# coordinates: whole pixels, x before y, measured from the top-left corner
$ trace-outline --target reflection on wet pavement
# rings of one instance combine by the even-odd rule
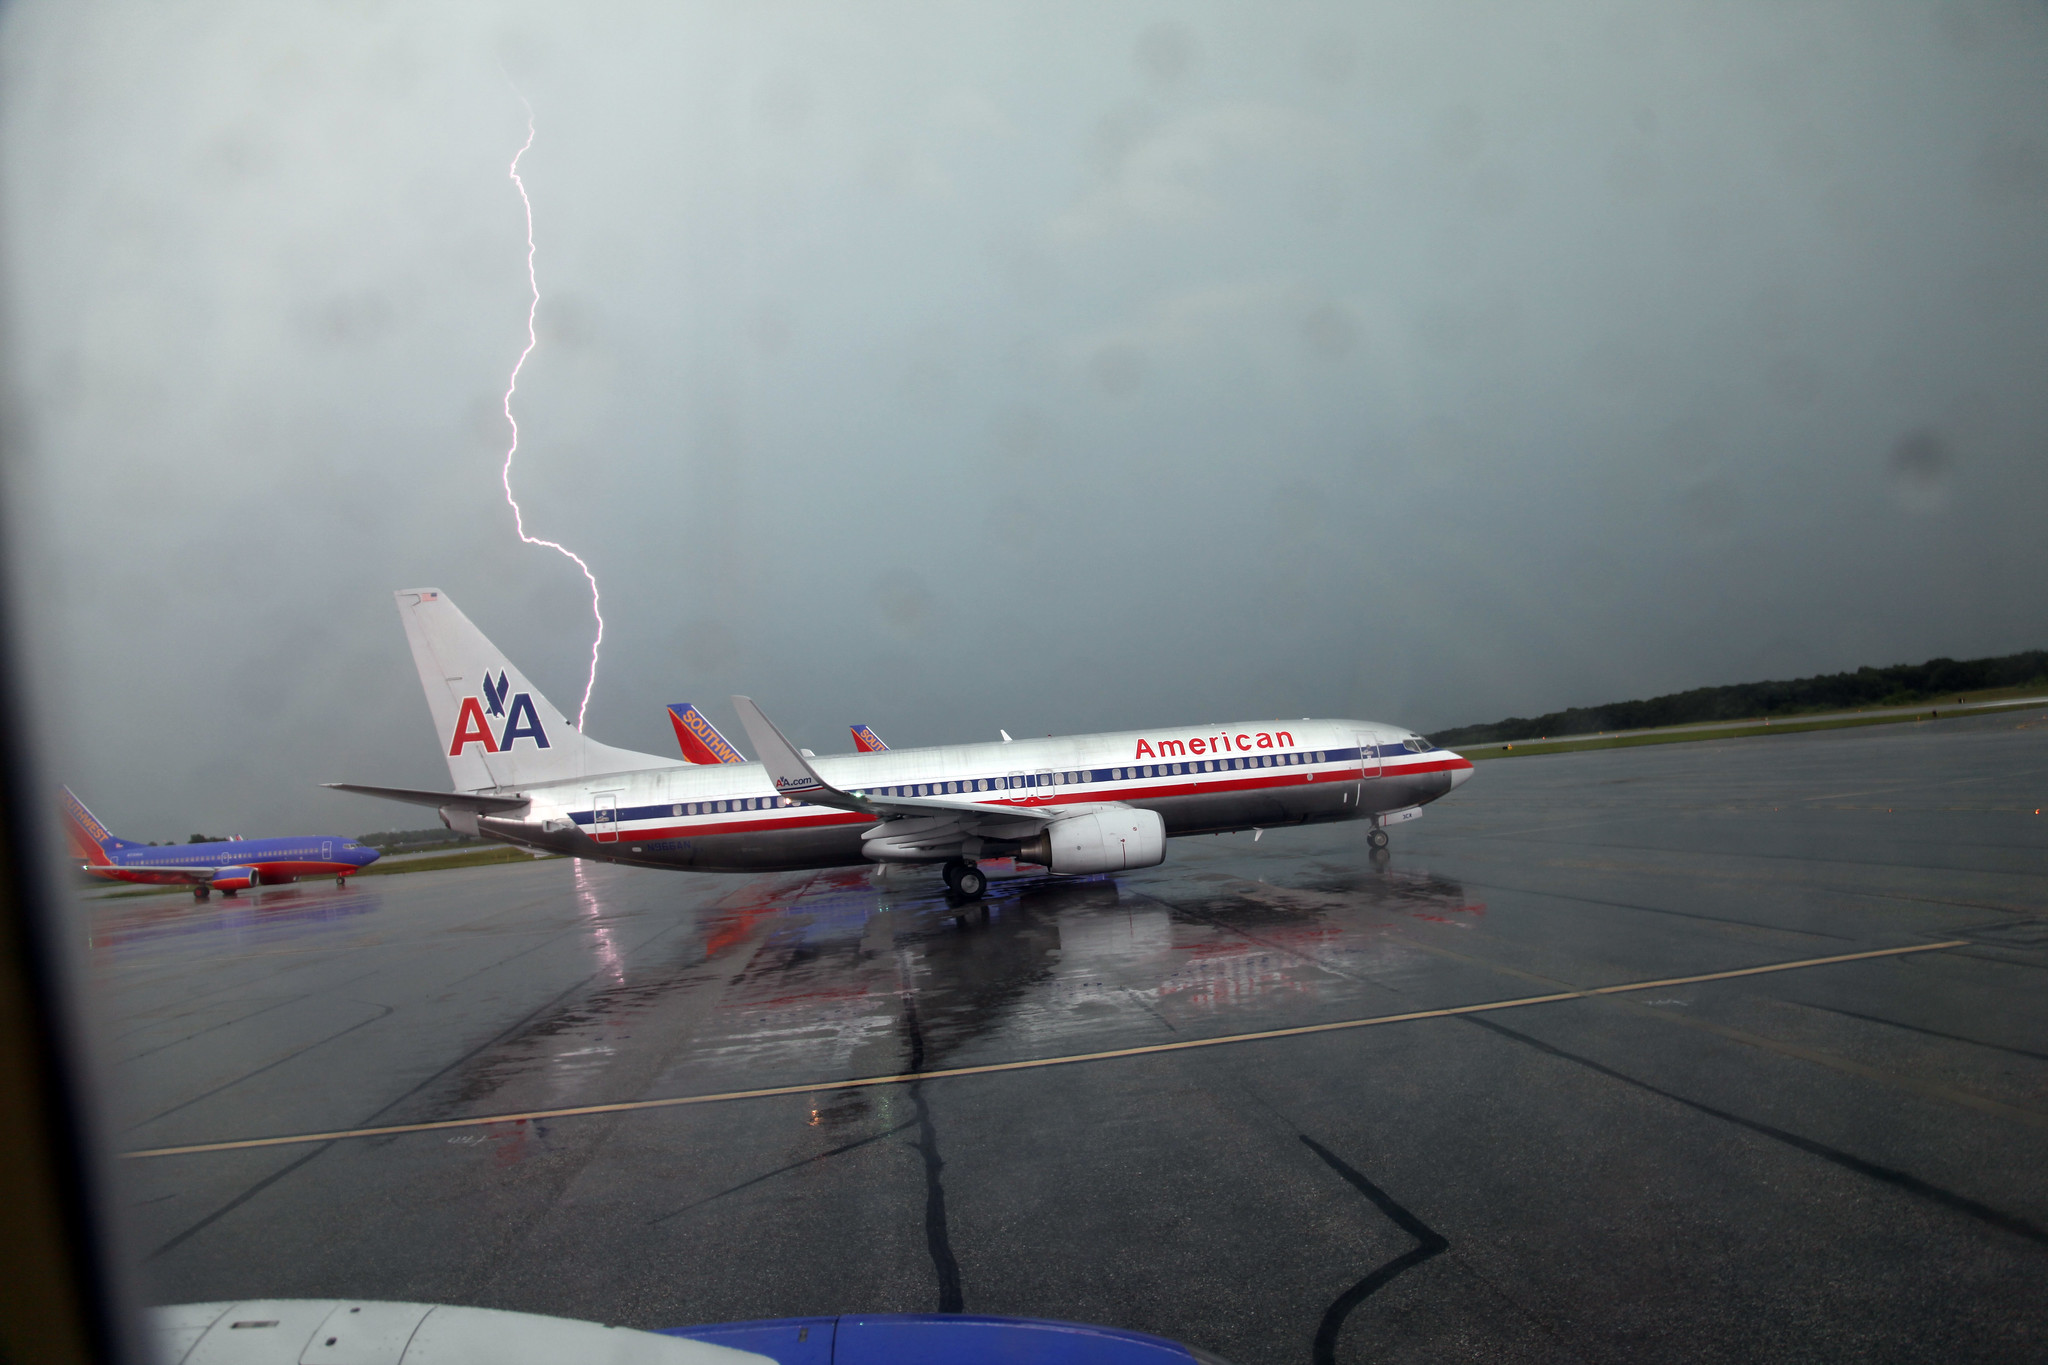
[[[956,906],[937,888],[881,884],[861,870],[765,878],[734,887],[699,909],[691,931],[665,936],[657,956],[623,964],[602,925],[629,912],[645,881],[614,869],[580,868],[574,874],[577,903],[590,922],[595,987],[530,1025],[471,1073],[456,1102],[486,1111],[596,1102],[618,1042],[647,1027],[672,1031],[689,1015],[689,1036],[666,1049],[658,1090],[714,1090],[933,1068],[1188,1034],[1232,1032],[1350,1014],[1417,955],[1382,932],[1409,918],[1445,923],[1484,913],[1453,880],[1392,872],[1287,889],[1216,876],[1124,892],[1109,877],[1070,881],[1022,877],[999,881],[981,906]],[[902,1021],[914,1006],[921,1055],[913,1059]]]
[[[244,948],[300,939],[308,926],[337,923],[375,912],[382,905],[378,893],[353,884],[342,890],[323,886],[288,886],[249,891],[232,898],[197,901],[182,891],[94,904],[90,944],[95,953],[121,956],[164,938],[198,936]]]
[[[149,1296],[163,1302],[270,1294],[448,1300],[652,1326],[784,1314],[953,1308],[1097,1320],[1190,1340],[1248,1365],[1293,1363],[1334,1342],[1335,1358],[1636,1358],[1648,1338],[1713,1344],[1726,1359],[1770,1356],[1782,1343],[1743,1334],[1781,1301],[1850,1303],[1873,1339],[1955,1357],[1993,1354],[1959,1303],[1996,1303],[2001,1321],[2048,1329],[2038,1295],[2017,1290],[2048,1227],[2042,1136],[2041,830],[1924,810],[1910,828],[1827,806],[1793,817],[1793,800],[1892,779],[2022,785],[2040,764],[2026,752],[1957,742],[1916,749],[1905,735],[1680,753],[1577,755],[1487,774],[1488,803],[1447,804],[1375,858],[1343,827],[1176,842],[1167,865],[1126,876],[1058,880],[999,866],[985,903],[953,904],[931,874],[855,870],[727,879],[551,861],[278,889],[200,904],[181,894],[87,903],[113,1137],[124,1150],[481,1119],[467,1126],[121,1163]],[[989,1074],[961,1071],[1351,1020],[1401,1018],[1606,982],[1650,981],[1948,938],[1970,949],[1514,1010]],[[1850,1355],[1832,1312],[1800,1330],[1804,1355]],[[562,1112],[780,1087],[788,1094],[674,1108]],[[1699,803],[1712,783],[1748,793],[1748,805]],[[847,1079],[951,1075],[851,1089]],[[1916,1298],[1885,1265],[1941,1292]]]

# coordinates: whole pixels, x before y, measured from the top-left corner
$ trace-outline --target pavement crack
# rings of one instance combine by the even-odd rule
[[[958,1263],[950,1244],[945,1191],[942,1179],[944,1163],[921,1079],[908,1085],[918,1136],[914,1145],[922,1159],[925,1181],[924,1224],[928,1251],[932,1261],[939,1291],[939,1313],[961,1313],[965,1308]],[[925,1069],[925,1047],[914,994],[904,992],[904,1027],[908,1038],[910,1055],[906,1071],[915,1074]]]
[[[2035,1243],[2048,1247],[2048,1231],[2016,1216],[1935,1185],[1909,1173],[1882,1166],[1798,1134],[1726,1111],[1662,1088],[1493,1021],[1466,1015],[1466,1021],[1567,1061],[1793,1147],[1855,1173],[1885,1183]]]
[[[908,1129],[915,1124],[913,1119],[881,1132],[849,1142],[784,1165],[673,1210],[648,1221],[650,1226],[658,1225],[699,1207],[800,1168],[844,1154]]]
[[[330,1142],[317,1145],[302,1156],[255,1183],[227,1202],[160,1245],[144,1259],[153,1260],[169,1252],[252,1199],[257,1195],[318,1157],[334,1144]]]
[[[393,1007],[358,1001],[381,1011],[337,1032],[299,1047],[261,1066],[230,1079],[155,1114],[127,1125],[122,1132],[132,1133],[295,1060],[316,1049],[336,1041],[394,1013]]]
[[[1882,1025],[1923,1035],[2048,1062],[2048,1053],[2044,1053],[1968,1037],[1877,1016],[1831,1007],[1801,1002],[1805,1008]]]
[[[1449,1241],[1434,1231],[1377,1185],[1306,1134],[1297,1134],[1299,1140],[1344,1180],[1357,1189],[1391,1221],[1419,1243],[1416,1247],[1370,1272],[1331,1303],[1319,1323],[1312,1345],[1312,1365],[1335,1365],[1337,1343],[1346,1319],[1362,1302],[1404,1272],[1448,1250]]]

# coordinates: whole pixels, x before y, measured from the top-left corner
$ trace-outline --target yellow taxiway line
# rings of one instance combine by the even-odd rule
[[[1737,969],[1482,1002],[1472,1004],[1051,1057],[715,1093],[607,1103],[362,1128],[154,1148],[122,1153],[132,1159],[195,1155],[479,1127],[506,1123],[610,1114],[992,1074],[1167,1053],[1463,1015],[1745,977],[1857,961],[1943,950],[1969,945],[1967,940],[1952,940],[1773,963]]]

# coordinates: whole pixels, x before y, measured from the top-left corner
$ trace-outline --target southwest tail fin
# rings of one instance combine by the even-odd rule
[[[454,788],[469,792],[573,779],[587,776],[673,766],[672,760],[598,744],[579,733],[444,594],[432,588],[398,591],[395,596]]]
[[[850,727],[853,738],[859,751],[865,753],[886,752],[888,747],[868,724],[858,724]]]
[[[113,854],[119,849],[134,846],[133,842],[114,837],[68,788],[60,786],[60,811],[68,842],[74,854],[94,864],[106,864],[113,861]]]
[[[690,763],[699,765],[738,764],[747,761],[692,703],[668,704],[667,709],[681,753]]]

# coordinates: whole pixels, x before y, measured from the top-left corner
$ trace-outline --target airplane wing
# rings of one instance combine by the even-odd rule
[[[328,788],[401,802],[436,807],[447,807],[488,815],[517,810],[529,806],[529,798],[441,792],[341,783],[323,783]]]
[[[971,815],[991,823],[1031,822],[1045,825],[1078,813],[1072,804],[1051,808],[955,800],[943,798],[881,796],[865,792],[847,792],[828,785],[749,697],[736,695],[732,699],[750,738],[779,794],[816,805],[870,814],[883,818],[899,816]]]

